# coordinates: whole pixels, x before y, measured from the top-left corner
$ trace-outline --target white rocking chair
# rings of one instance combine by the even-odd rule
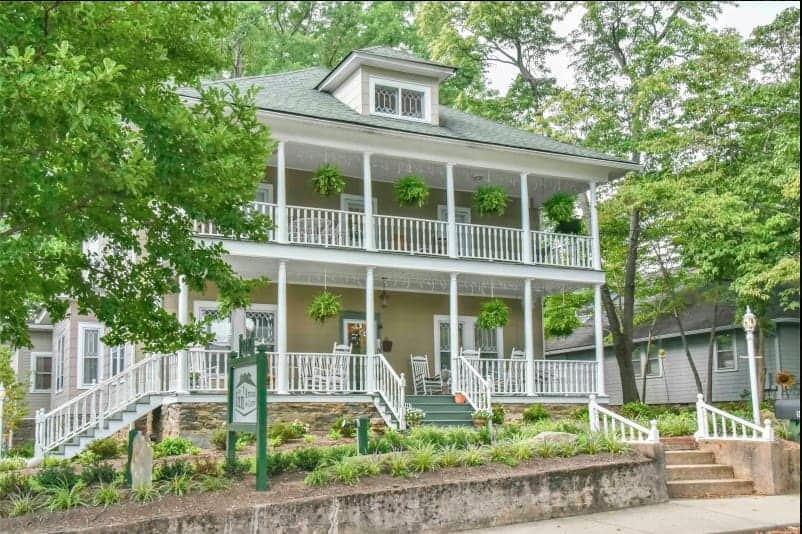
[[[443,383],[440,375],[431,376],[429,373],[428,355],[417,356],[411,355],[410,357],[412,369],[414,393],[416,395],[421,394],[426,395],[439,394],[443,394]]]

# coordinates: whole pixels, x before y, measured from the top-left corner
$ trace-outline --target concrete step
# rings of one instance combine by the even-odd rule
[[[694,465],[667,465],[667,472],[668,481],[693,480],[708,480],[713,479],[717,480],[730,479],[734,479],[734,475],[732,467],[728,465],[714,464],[698,464]]]
[[[671,481],[667,482],[669,498],[691,498],[714,497],[741,495],[748,495],[753,493],[753,483],[751,480],[739,479],[711,479],[707,480],[689,480]]]
[[[709,452],[690,450],[692,451],[667,451],[665,454],[667,465],[689,465],[712,464],[716,464],[713,452]]]
[[[661,443],[665,451],[695,450],[699,447],[694,437],[671,437],[669,438],[661,438]]]
[[[414,395],[405,397],[407,402],[414,406],[421,405],[439,405],[462,406],[471,406],[466,403],[462,405],[459,405],[455,403],[452,396],[448,395]]]

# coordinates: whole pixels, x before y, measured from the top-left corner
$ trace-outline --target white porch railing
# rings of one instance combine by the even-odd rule
[[[704,402],[703,395],[698,393],[697,397],[696,410],[698,429],[695,435],[695,439],[749,440],[774,441],[774,431],[770,419],[765,419],[763,427],[722,410]]]
[[[521,246],[522,242],[521,229],[462,223],[457,223],[457,242],[458,253],[460,257],[499,261],[522,262]]]
[[[442,221],[383,215],[374,215],[377,250],[399,253],[444,256],[448,256],[447,241],[447,223]]]
[[[534,385],[536,394],[547,395],[588,395],[597,393],[597,362],[584,361],[551,360],[534,360]]]
[[[643,426],[603,407],[597,403],[595,395],[590,395],[588,407],[591,432],[602,433],[624,442],[633,443],[659,443],[659,433],[656,420],[651,420],[649,429]]]
[[[406,409],[405,400],[405,394],[406,382],[403,372],[399,376],[389,364],[382,354],[375,355],[376,361],[375,369],[376,377],[375,384],[377,391],[382,398],[385,404],[395,417],[399,425],[399,430],[403,430],[406,428],[405,419],[405,413]]]
[[[526,395],[526,360],[516,359],[476,358],[466,359],[491,386],[494,395]]]
[[[365,248],[364,235],[364,214],[339,210],[294,206],[287,206],[288,242],[297,244],[352,248],[360,249]]]
[[[593,268],[593,253],[592,240],[590,236],[554,233],[538,231],[532,231],[533,263],[538,264],[551,265],[565,267],[585,268],[589,269]]]
[[[246,211],[249,213],[259,213],[270,218],[274,225],[277,223],[276,214],[277,204],[261,202],[251,202]],[[213,222],[194,221],[194,232],[199,235],[215,237],[224,237]],[[271,241],[275,239],[275,230],[272,229],[267,231],[267,238]]]
[[[152,355],[113,376],[95,385],[90,389],[47,413],[41,410],[36,414],[35,430],[36,458],[40,458],[47,452],[70,440],[88,428],[102,425],[105,419],[139,399],[148,395],[164,393],[169,385],[169,376],[164,371],[165,357],[158,355]]]
[[[296,352],[287,353],[289,377],[288,392],[318,393],[322,394],[335,393],[367,393],[367,363],[366,356],[361,354],[302,353]]]
[[[188,365],[188,391],[227,392],[227,369],[229,352],[224,350],[211,350],[194,348],[189,350]]]
[[[452,381],[454,391],[463,393],[468,401],[475,410],[491,411],[492,390],[491,386],[468,361],[464,356],[459,356],[455,361],[454,359]]]

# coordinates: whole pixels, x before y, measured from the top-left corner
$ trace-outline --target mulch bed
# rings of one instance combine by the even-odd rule
[[[119,526],[121,531],[125,531],[125,525],[146,518],[169,517],[204,513],[212,510],[227,511],[259,504],[283,503],[300,499],[380,492],[395,489],[446,483],[488,480],[506,477],[602,465],[610,465],[641,458],[637,453],[615,455],[605,453],[596,455],[581,455],[569,458],[535,459],[521,463],[513,468],[498,464],[489,464],[481,466],[441,469],[408,479],[396,478],[386,475],[364,478],[355,486],[347,486],[336,483],[325,487],[308,487],[303,482],[306,473],[286,473],[270,479],[270,489],[266,492],[255,492],[255,478],[249,475],[234,483],[229,490],[205,493],[197,491],[181,497],[170,495],[151,503],[144,504],[125,502],[105,508],[89,507],[59,512],[42,512],[17,518],[0,519],[0,532],[59,532],[90,527]]]

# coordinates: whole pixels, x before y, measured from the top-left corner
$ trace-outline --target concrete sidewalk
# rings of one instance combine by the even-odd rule
[[[751,532],[781,525],[798,525],[800,521],[800,496],[796,495],[756,496],[714,499],[674,500],[665,503],[631,508],[615,511],[492,528],[467,531],[473,534],[512,534],[535,533],[540,534],[609,533],[632,534],[638,533],[661,534],[684,534],[736,532]]]

